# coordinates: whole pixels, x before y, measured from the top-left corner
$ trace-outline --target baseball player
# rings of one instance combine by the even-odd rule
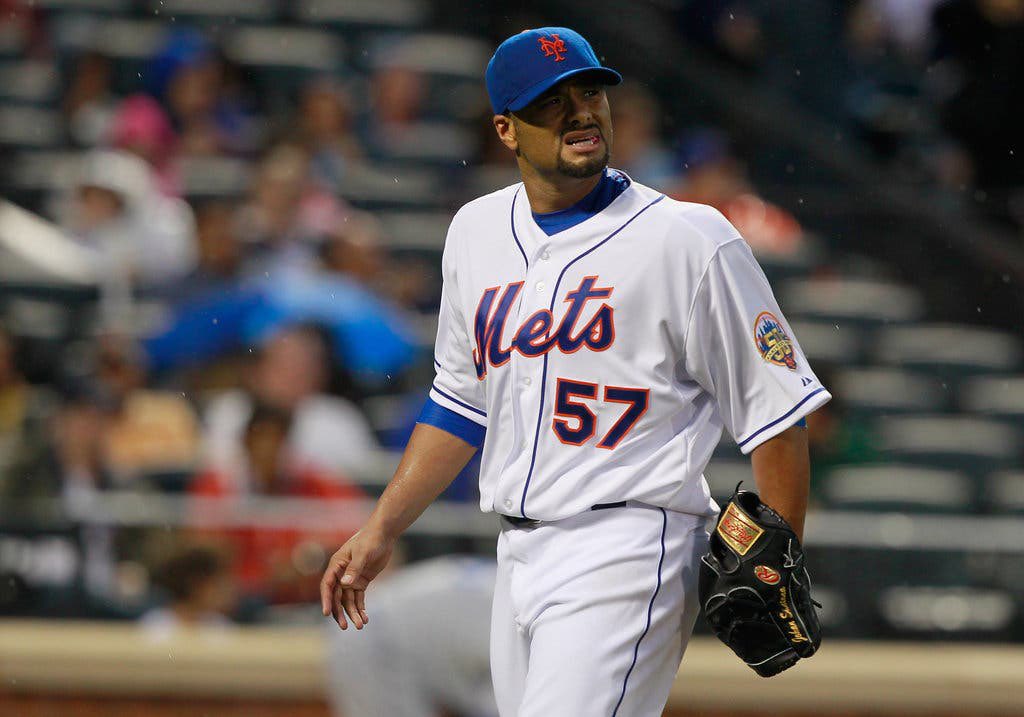
[[[334,717],[436,717],[440,713],[462,717],[495,717],[497,711],[489,677],[488,629],[495,579],[495,561],[476,557],[446,556],[418,562],[377,578],[369,589],[375,617],[374,628],[356,638],[335,628],[327,635],[327,662],[328,697]]]
[[[443,290],[435,357],[436,375],[428,401],[397,471],[366,526],[332,557],[321,583],[322,608],[344,628],[369,622],[363,592],[387,561],[395,541],[481,446],[480,507],[502,516],[491,630],[491,671],[501,717],[660,716],[697,614],[696,577],[708,543],[707,523],[718,510],[701,475],[725,427],[748,455],[761,496],[802,534],[809,478],[806,431],[796,424],[831,397],[811,370],[746,243],[717,210],[673,200],[608,167],[614,146],[606,86],[621,83],[621,75],[601,65],[587,40],[568,28],[544,27],[513,35],[499,46],[485,71],[497,135],[516,156],[523,181],[462,206],[452,221],[443,254]]]

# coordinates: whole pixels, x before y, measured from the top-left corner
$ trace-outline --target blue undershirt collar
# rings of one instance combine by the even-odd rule
[[[616,170],[606,168],[601,179],[595,188],[582,199],[570,207],[550,213],[532,213],[535,222],[549,237],[572,227],[601,212],[629,186],[630,180],[626,175]]]

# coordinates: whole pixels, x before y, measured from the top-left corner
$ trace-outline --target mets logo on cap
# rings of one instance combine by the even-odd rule
[[[754,339],[756,347],[764,360],[775,365],[783,366],[795,371],[797,367],[793,343],[777,317],[770,312],[760,312],[755,320],[754,325]]]
[[[565,58],[562,53],[566,53],[567,49],[564,41],[560,38],[558,34],[553,33],[548,37],[542,36],[538,38],[541,50],[545,57],[554,57],[555,62],[563,61]]]

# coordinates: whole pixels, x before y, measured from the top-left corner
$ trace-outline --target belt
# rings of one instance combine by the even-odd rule
[[[529,526],[534,526],[542,522],[541,520],[518,516],[511,516],[503,514],[498,515],[516,527]],[[618,502],[595,504],[589,509],[593,511],[622,507],[626,506],[628,501],[620,501]]]

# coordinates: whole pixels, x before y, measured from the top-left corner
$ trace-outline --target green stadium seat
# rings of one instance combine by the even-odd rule
[[[823,480],[820,494],[830,508],[841,510],[860,510],[932,513],[968,513],[973,511],[975,499],[975,487],[969,476],[960,472],[907,464],[880,464],[874,465],[841,466],[832,470]]]
[[[299,21],[318,26],[328,24],[357,29],[410,29],[421,25],[426,21],[429,10],[428,4],[422,0],[301,0],[295,4],[294,14]]]
[[[919,320],[924,314],[924,300],[918,291],[909,286],[883,281],[860,278],[815,278],[792,280],[783,284],[780,294],[780,302],[788,318],[809,318],[828,321],[843,328],[851,324],[859,326],[879,326],[885,324],[898,324]]]
[[[877,360],[884,364],[929,371],[953,382],[972,375],[1010,372],[1020,367],[1022,355],[1020,342],[1017,337],[1006,332],[974,326],[949,324],[924,325],[887,328],[880,331],[875,342]]]
[[[960,390],[960,406],[963,410],[978,414],[999,418],[1018,425],[1024,425],[1024,376],[1017,375],[1013,376],[999,376],[975,377],[965,381]]]
[[[991,513],[1009,513],[1019,515],[1024,515],[1024,470],[1017,469],[1015,470],[1000,471],[986,477],[983,501]]]
[[[857,364],[862,362],[864,335],[861,328],[844,324],[840,325],[821,321],[793,320],[786,314],[793,334],[814,369],[818,362],[838,366]]]
[[[166,18],[174,18],[175,22],[183,22],[205,24],[215,23],[219,24],[251,23],[272,21],[278,9],[276,0],[148,0],[148,11],[155,16]]]
[[[0,100],[41,105],[55,104],[59,90],[59,80],[57,71],[53,63],[32,60],[0,63]]]
[[[879,442],[879,453],[890,461],[915,463],[934,467],[965,471],[979,477],[998,469],[1008,468],[1018,465],[1020,454],[1020,434],[1018,430],[999,421],[963,416],[924,415],[920,416],[887,417],[878,420],[874,426]]]
[[[922,413],[941,411],[950,403],[951,392],[943,387],[940,381],[932,377],[893,369],[881,368],[848,368],[837,371],[834,379],[835,385],[828,388],[836,395],[841,397],[844,407],[853,414],[869,419],[887,415]]]
[[[34,107],[5,105],[0,107],[0,145],[23,149],[51,149],[62,145],[65,135],[61,116],[55,111]]]

